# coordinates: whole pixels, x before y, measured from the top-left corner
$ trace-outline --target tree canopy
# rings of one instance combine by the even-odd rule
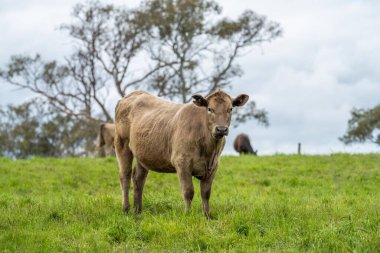
[[[97,134],[96,122],[76,118],[70,115],[64,114],[41,99],[34,99],[20,105],[14,106],[10,105],[0,111],[0,156],[5,156],[15,158],[27,158],[33,156],[48,156],[52,157],[73,156],[90,156],[94,150],[93,142]]]
[[[379,105],[371,109],[358,109],[354,108],[351,112],[351,117],[348,122],[348,128],[345,135],[339,139],[346,144],[349,144],[357,142],[362,143],[368,141],[380,145],[380,105]]]

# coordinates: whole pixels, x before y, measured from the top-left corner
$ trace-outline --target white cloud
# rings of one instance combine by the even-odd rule
[[[379,71],[376,62],[380,61],[380,52],[376,49],[380,43],[380,19],[377,13],[380,9],[379,3],[374,1],[272,1],[254,1],[256,8],[252,7],[260,13],[265,13],[269,18],[280,22],[284,29],[283,37],[254,51],[245,57],[242,62],[246,75],[241,79],[236,81],[240,92],[248,89],[253,99],[257,101],[258,106],[268,109],[271,125],[267,130],[252,123],[233,132],[248,132],[260,154],[268,154],[276,152],[296,152],[298,142],[304,143],[304,152],[313,153],[346,152],[378,152],[378,147],[370,144],[346,147],[338,141],[338,137],[344,135],[351,107],[371,107],[379,103],[380,85]],[[246,6],[238,5],[241,10],[249,6],[246,0]],[[228,152],[233,151],[230,145]],[[231,143],[234,136],[230,136]]]

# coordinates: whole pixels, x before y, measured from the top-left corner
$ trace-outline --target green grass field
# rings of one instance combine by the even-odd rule
[[[131,214],[124,215],[121,210],[121,193],[119,185],[116,158],[92,159],[88,158],[54,159],[37,159],[13,161],[0,158],[0,252],[136,252],[189,252],[200,251],[223,252],[305,252],[380,252],[380,154],[358,155],[337,154],[329,156],[293,156],[281,155],[258,157],[247,156],[239,157],[222,157],[218,172],[213,185],[211,200],[212,219],[208,221],[202,215],[198,180],[194,179],[196,190],[191,213],[186,216],[176,174],[160,174],[151,172],[148,177],[144,193],[142,215]]]

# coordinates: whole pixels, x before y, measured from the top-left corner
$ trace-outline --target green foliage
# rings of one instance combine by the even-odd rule
[[[348,129],[346,133],[340,140],[347,144],[358,142],[364,142],[369,141],[376,144],[380,145],[380,105],[368,110],[362,109],[358,109],[354,108],[351,112],[351,118],[348,122]]]
[[[163,252],[195,252],[200,251],[223,252],[376,252],[380,251],[380,154],[356,155],[337,154],[328,156],[289,156],[281,155],[262,157],[247,156],[233,157],[222,157],[219,169],[214,182],[211,199],[212,219],[208,221],[203,217],[198,183],[190,215],[184,215],[184,207],[176,174],[162,174],[151,172],[148,177],[144,194],[144,205],[142,215],[131,214],[124,215],[121,210],[121,196],[116,158],[96,159],[83,158],[59,159],[36,159],[13,161],[0,157],[0,251],[23,252]]]
[[[244,49],[263,42],[269,42],[280,36],[282,31],[278,23],[268,21],[265,17],[248,10],[243,13],[234,21],[221,16],[222,8],[217,2],[204,0],[154,0],[152,1],[143,1],[142,7],[138,11],[138,17],[147,21],[149,28],[148,32],[149,54],[153,61],[159,64],[164,64],[168,66],[157,70],[153,75],[148,86],[150,90],[158,91],[159,95],[178,100],[184,103],[189,101],[194,93],[209,92],[219,88],[233,87],[232,79],[243,75],[241,67],[235,62],[244,53]],[[251,116],[251,118],[259,119]]]
[[[6,156],[14,158],[26,158],[36,156],[50,156],[54,157],[91,155],[94,150],[94,143],[97,133],[97,122],[75,118],[69,115],[64,115],[56,109],[51,107],[39,99],[34,99],[17,106],[8,106],[6,110],[0,111],[1,120],[0,123],[0,156]]]

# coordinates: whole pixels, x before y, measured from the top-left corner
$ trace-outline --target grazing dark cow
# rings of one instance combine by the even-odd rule
[[[253,150],[252,145],[251,147],[250,141],[248,135],[244,134],[240,134],[235,138],[234,145],[234,149],[240,154],[250,154],[257,155],[257,150]]]
[[[100,124],[100,126],[98,136],[98,141],[96,147],[98,155],[102,153],[101,151],[104,147],[105,154],[106,156],[110,156],[114,154],[114,146],[115,128],[115,124],[109,123],[102,123],[104,124]]]
[[[241,106],[245,104],[249,97],[243,94],[233,99],[223,91],[218,90],[204,98],[200,95],[193,95],[193,103],[185,104],[178,104],[166,101],[143,91],[136,91],[121,99],[116,107],[115,118],[116,126],[115,149],[119,164],[122,195],[122,205],[125,212],[129,211],[129,192],[131,175],[134,183],[134,207],[136,212],[142,212],[142,196],[145,180],[149,171],[172,173],[177,173],[186,207],[185,212],[189,211],[194,192],[192,180],[192,175],[200,180],[201,195],[204,213],[208,219],[210,215],[209,201],[213,179],[217,169],[220,155],[224,147],[225,140],[231,120],[232,108],[236,106]],[[132,159],[136,158],[136,165],[132,171]]]

